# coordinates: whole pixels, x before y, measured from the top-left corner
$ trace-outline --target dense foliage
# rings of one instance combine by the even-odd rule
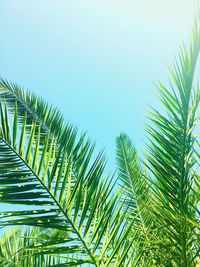
[[[11,226],[0,239],[0,266],[83,266],[198,266],[200,250],[200,225],[199,221],[200,181],[199,171],[200,161],[198,134],[200,92],[198,83],[194,83],[195,68],[200,48],[200,21],[197,17],[189,45],[181,44],[179,55],[170,71],[171,77],[169,88],[159,82],[158,89],[158,97],[163,105],[163,114],[152,108],[149,112],[149,123],[147,127],[148,141],[144,159],[140,160],[136,150],[128,136],[122,133],[117,136],[116,143],[117,178],[106,174],[105,167],[106,161],[102,150],[96,157],[94,153],[94,145],[85,133],[80,135],[75,126],[66,124],[61,113],[42,99],[18,86],[1,80],[0,89],[0,203],[9,204],[7,210],[0,213],[0,224],[2,228]],[[114,187],[116,179],[119,187]]]

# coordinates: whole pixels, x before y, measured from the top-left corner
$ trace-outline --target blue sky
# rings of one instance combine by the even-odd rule
[[[28,88],[60,108],[67,121],[77,124],[80,130],[87,130],[89,135],[97,142],[97,150],[105,146],[109,161],[109,167],[114,169],[115,159],[115,137],[119,131],[127,132],[140,152],[143,150],[145,140],[144,136],[145,108],[148,103],[158,108],[158,104],[152,92],[156,90],[153,82],[162,81],[167,82],[169,75],[166,65],[167,61],[170,65],[176,53],[178,42],[183,39],[187,41],[189,30],[191,29],[198,1],[192,0],[170,0],[166,1],[160,0],[103,0],[99,1],[91,0],[74,1],[62,0],[36,0],[32,1],[22,0],[0,0],[1,13],[0,20],[0,33],[1,39],[0,48],[0,76]]]

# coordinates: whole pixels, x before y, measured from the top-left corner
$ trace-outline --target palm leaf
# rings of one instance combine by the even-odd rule
[[[43,253],[41,253],[41,247],[45,246],[46,247],[50,247],[49,244],[55,244],[55,235],[58,239],[58,242],[56,242],[56,245],[61,244],[61,238],[63,243],[67,241],[67,237],[66,234],[58,230],[54,231],[53,235],[48,231],[45,230],[46,234],[41,232],[39,228],[27,228],[23,230],[23,229],[19,227],[17,228],[13,228],[6,232],[5,232],[3,236],[0,240],[0,262],[1,266],[8,267],[14,266],[19,267],[36,266],[41,267],[46,266],[59,265],[63,264],[66,260],[64,256],[60,255],[56,255],[48,254],[43,249]],[[47,232],[48,232],[48,239],[47,236]],[[40,253],[37,252],[40,251]]]
[[[194,260],[192,256],[196,248],[195,243],[194,228],[187,219],[194,220],[194,207],[195,203],[192,200],[191,196],[194,189],[194,174],[193,172],[195,163],[194,156],[194,148],[195,138],[193,133],[199,118],[197,110],[200,98],[200,93],[193,88],[193,79],[195,71],[195,67],[200,49],[200,42],[199,19],[196,22],[191,38],[191,42],[188,49],[184,43],[179,50],[179,59],[175,61],[174,69],[170,69],[173,82],[168,90],[163,84],[159,83],[159,98],[167,111],[164,115],[153,109],[150,113],[149,119],[151,123],[148,127],[149,139],[150,143],[147,155],[149,163],[149,168],[153,177],[152,182],[154,185],[154,191],[157,211],[160,227],[162,227],[166,237],[164,242],[173,244],[170,249],[171,257],[176,259],[175,262],[181,266],[190,266]],[[193,242],[189,242],[192,238]]]
[[[119,176],[120,181],[120,185],[123,189],[124,194],[127,196],[125,204],[132,216],[138,214],[137,220],[133,226],[132,232],[134,236],[136,229],[138,233],[136,234],[134,242],[135,248],[135,258],[139,258],[141,254],[146,258],[145,262],[150,261],[153,265],[156,256],[157,250],[153,244],[156,243],[158,244],[161,238],[155,226],[155,221],[156,219],[153,208],[153,198],[150,186],[148,180],[147,174],[143,172],[141,166],[144,162],[140,162],[135,148],[132,143],[129,137],[125,133],[120,133],[118,136],[116,141],[117,145],[116,157]],[[146,253],[147,249],[149,251]]]
[[[15,101],[14,118],[14,122],[10,124],[9,110],[7,104],[2,105],[0,131],[0,202],[17,206],[24,205],[24,208],[17,211],[5,211],[0,214],[0,226],[25,225],[67,231],[70,235],[70,243],[65,246],[58,247],[54,246],[50,249],[45,250],[45,254],[67,254],[69,259],[71,254],[79,254],[78,259],[69,261],[75,265],[89,262],[97,266],[99,262],[105,262],[104,257],[105,253],[108,261],[111,263],[115,260],[120,251],[122,254],[125,249],[122,242],[125,238],[124,232],[128,235],[127,228],[120,229],[120,223],[112,220],[119,213],[118,206],[120,193],[112,195],[112,178],[109,183],[104,181],[102,177],[105,165],[105,160],[101,151],[93,162],[92,161],[94,146],[82,136],[76,145],[71,145],[74,141],[74,136],[62,134],[58,143],[58,138],[50,129],[46,132],[41,130],[42,124],[35,119],[31,120],[26,109],[23,120],[18,120],[18,112],[20,108]],[[121,240],[119,250],[113,253],[115,245],[113,245]],[[121,214],[121,220],[123,220],[125,213]],[[41,256],[44,250],[41,250],[39,254]],[[115,231],[115,235],[111,235],[112,231]]]

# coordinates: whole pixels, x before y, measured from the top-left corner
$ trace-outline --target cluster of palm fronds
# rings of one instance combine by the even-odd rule
[[[5,210],[0,213],[0,227],[10,227],[0,239],[0,266],[56,266],[152,266],[197,266],[200,254],[200,223],[199,219],[200,209],[200,176],[199,172],[200,160],[198,132],[200,92],[198,84],[194,86],[193,78],[200,47],[200,22],[199,17],[196,21],[189,45],[181,45],[179,56],[170,72],[172,79],[168,90],[161,82],[158,87],[158,96],[164,107],[164,115],[154,109],[149,110],[149,123],[147,129],[149,139],[144,160],[140,160],[130,139],[123,133],[117,137],[116,157],[117,161],[119,191],[115,186],[116,176],[107,176],[105,169],[105,157],[102,151],[94,157],[94,145],[84,132],[81,136],[75,127],[65,123],[61,113],[42,99],[14,84],[1,80],[0,88],[0,201]]]

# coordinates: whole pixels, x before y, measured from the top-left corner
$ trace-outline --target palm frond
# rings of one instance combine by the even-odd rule
[[[197,110],[200,99],[199,87],[197,91],[193,88],[193,79],[195,71],[195,67],[200,49],[200,42],[199,19],[196,22],[191,38],[189,48],[184,44],[180,47],[179,54],[179,58],[175,62],[174,68],[170,70],[173,82],[168,90],[163,84],[159,83],[159,98],[165,107],[166,113],[163,115],[159,112],[153,109],[150,113],[149,119],[151,123],[148,127],[149,139],[150,143],[147,156],[151,173],[154,177],[152,180],[155,188],[154,192],[155,194],[157,213],[160,219],[160,225],[164,229],[166,237],[166,242],[174,242],[170,250],[176,259],[179,266],[187,266],[191,264],[192,256],[196,248],[194,242],[190,242],[192,233],[194,235],[194,227],[189,223],[187,219],[194,219],[193,205],[191,197],[194,183],[194,175],[193,171],[195,162],[194,157],[194,147],[195,137],[193,133],[196,126],[199,120],[199,116]]]
[[[51,245],[53,244],[57,246],[61,243],[61,237],[63,243],[68,241],[67,240],[66,232],[64,232],[64,237],[62,232],[59,230],[54,231],[54,235],[53,237],[51,232],[47,238],[42,231],[42,235],[39,228],[27,228],[23,229],[20,227],[16,228],[12,228],[4,233],[3,237],[0,238],[0,262],[1,266],[8,267],[14,266],[18,267],[37,266],[39,267],[56,265],[58,264],[60,265],[66,262],[65,256],[51,253],[46,253],[43,249],[41,254],[41,249],[44,245],[50,249]],[[55,234],[59,238],[57,243],[54,238]]]
[[[103,175],[105,165],[105,161],[102,151],[92,162],[94,146],[91,144],[90,140],[84,141],[82,136],[75,146],[70,146],[74,139],[71,135],[62,135],[59,140],[59,146],[57,146],[55,135],[51,135],[51,129],[46,133],[41,131],[41,123],[33,119],[32,122],[28,119],[28,114],[26,110],[22,121],[18,121],[18,115],[19,107],[16,101],[12,123],[7,104],[1,105],[0,138],[0,202],[17,206],[24,205],[24,208],[17,211],[7,211],[0,213],[0,225],[3,226],[23,225],[62,230],[70,233],[69,242],[66,246],[54,247],[44,252],[47,254],[68,254],[68,260],[71,254],[78,254],[81,259],[74,260],[74,265],[88,262],[96,266],[103,261],[106,265],[105,254],[107,260],[111,263],[115,260],[118,254],[123,252],[125,248],[122,241],[124,240],[129,231],[125,228],[120,229],[125,213],[121,214],[121,221],[112,221],[121,212],[118,208],[120,192],[113,195],[112,190],[113,186],[112,179],[108,182],[104,182]],[[120,241],[120,246],[115,251],[115,244]]]
[[[128,136],[123,133],[120,133],[116,140],[117,146],[116,154],[117,164],[120,182],[120,185],[123,189],[127,197],[126,203],[130,210],[134,210],[141,211],[145,206],[149,205],[147,203],[149,199],[148,193],[149,195],[149,189],[148,182],[146,181],[141,168],[136,150]]]
[[[135,251],[135,258],[139,258],[142,254],[144,259],[146,257],[145,263],[150,260],[152,265],[156,256],[155,255],[157,252],[154,245],[156,243],[158,244],[160,236],[155,226],[155,219],[153,207],[153,197],[149,183],[147,175],[142,169],[143,162],[139,160],[136,150],[131,141],[129,137],[125,133],[120,133],[118,136],[116,141],[117,145],[116,157],[119,176],[120,181],[120,185],[123,189],[123,192],[126,196],[126,200],[125,205],[131,215],[130,217],[138,213],[137,219],[132,229],[132,233],[134,234],[137,228],[137,234],[134,241]],[[146,252],[148,249],[148,253]]]

